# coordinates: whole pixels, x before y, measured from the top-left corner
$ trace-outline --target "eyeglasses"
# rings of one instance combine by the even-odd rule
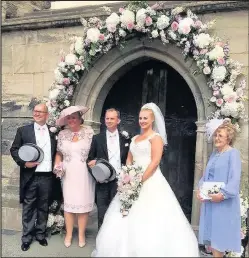
[[[46,114],[48,112],[43,111],[33,110],[33,113],[42,114]]]

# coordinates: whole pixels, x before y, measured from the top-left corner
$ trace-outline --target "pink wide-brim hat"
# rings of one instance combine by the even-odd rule
[[[62,126],[66,124],[67,123],[66,121],[66,117],[76,112],[81,112],[82,114],[82,115],[86,113],[89,109],[88,107],[80,106],[71,106],[63,110],[62,111],[59,118],[56,121],[56,125],[58,126]]]

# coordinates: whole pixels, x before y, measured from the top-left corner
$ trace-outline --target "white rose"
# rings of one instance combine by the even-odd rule
[[[157,38],[159,35],[157,30],[153,30],[151,33],[153,38]]]
[[[217,45],[216,45],[214,49],[210,51],[207,55],[208,55],[210,60],[215,60],[219,58],[223,58],[224,56],[224,52],[222,47]]]
[[[198,35],[194,36],[194,38],[193,42],[196,46],[200,48],[204,48],[208,46],[209,46],[209,45],[212,41],[212,39],[209,34],[201,33]]]
[[[187,35],[191,31],[191,27],[194,23],[192,19],[188,17],[186,18],[185,18],[181,20],[180,20],[178,28],[178,32],[181,34]]]
[[[210,102],[216,102],[216,100],[217,100],[215,96],[212,96],[210,100]]]
[[[64,85],[60,85],[58,84],[54,87],[60,90],[64,90],[65,88],[65,86]]]
[[[129,174],[131,177],[135,177],[136,173],[137,172],[133,169],[131,170],[130,170]]]
[[[49,130],[53,133],[57,132],[57,128],[55,127],[50,127],[50,129]]]
[[[67,100],[65,100],[64,103],[64,105],[68,107],[70,104],[71,103]]]
[[[51,100],[55,100],[58,96],[60,92],[60,90],[55,88],[56,89],[51,90],[49,94],[49,99]]]
[[[132,11],[128,10],[124,10],[122,13],[122,14],[120,18],[121,23],[122,23],[126,28],[129,23],[134,23],[135,19],[135,15]]]
[[[65,59],[65,63],[69,65],[74,65],[75,64],[77,60],[77,56],[73,54],[70,54],[66,55]]]
[[[166,15],[162,15],[158,18],[157,23],[157,28],[160,30],[162,30],[166,28],[169,24],[170,19]]]
[[[75,44],[75,51],[80,55],[81,55],[85,52],[84,47],[84,45],[83,38],[79,37],[77,37]]]
[[[226,75],[226,68],[223,66],[218,66],[214,67],[214,68],[212,72],[212,78],[215,80],[213,81],[219,82],[224,80]]]
[[[87,35],[87,39],[94,43],[98,42],[100,34],[100,33],[99,29],[95,28],[90,28],[89,30],[88,28]]]
[[[207,75],[211,73],[211,70],[209,66],[207,66],[203,68],[203,73]]]
[[[60,62],[58,65],[58,67],[63,68],[65,68],[66,63],[64,62]]]
[[[77,71],[81,70],[81,66],[79,65],[75,65],[75,70]]]
[[[116,27],[119,22],[120,22],[120,18],[116,13],[112,13],[106,20],[106,24],[108,31],[113,32],[117,31],[116,30]]]
[[[136,14],[136,21],[138,25],[143,26],[145,22],[146,16],[146,11],[143,7],[142,9],[138,10]]]

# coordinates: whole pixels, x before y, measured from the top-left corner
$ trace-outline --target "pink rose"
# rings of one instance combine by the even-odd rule
[[[220,65],[224,65],[225,63],[225,61],[223,57],[219,57],[217,60],[218,64]]]
[[[68,85],[70,84],[70,79],[68,78],[64,78],[63,80],[63,84],[67,86]]]
[[[202,23],[200,20],[197,20],[194,25],[195,27],[200,28],[201,28],[203,24]]]
[[[229,96],[224,98],[226,102],[231,103],[235,101],[236,100],[236,96],[235,95],[231,95]]]
[[[181,28],[182,33],[186,35],[186,34],[190,34],[188,33],[192,30],[191,29],[190,25],[186,24]]]
[[[215,90],[213,93],[213,96],[215,96],[219,95],[219,90]]]
[[[119,8],[119,13],[123,13],[124,12],[124,8]]]
[[[148,16],[147,16],[145,20],[146,26],[150,26],[152,23],[152,18]]]
[[[223,103],[224,102],[223,99],[220,98],[216,100],[216,104],[219,108]]]
[[[100,34],[99,36],[99,40],[104,41],[105,37],[104,34]]]
[[[81,66],[82,64],[82,62],[78,60],[77,60],[75,64]]]
[[[178,29],[178,24],[175,20],[171,25],[172,30],[175,31]]]
[[[127,174],[125,174],[123,180],[124,183],[126,184],[130,182],[130,176]]]
[[[64,62],[65,60],[65,56],[62,56],[60,59],[61,62]]]
[[[127,25],[127,28],[128,30],[132,30],[134,27],[134,23],[133,22],[129,22]]]

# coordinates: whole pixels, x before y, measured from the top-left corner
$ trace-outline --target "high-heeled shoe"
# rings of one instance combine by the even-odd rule
[[[80,242],[79,240],[79,247],[82,248],[86,245],[86,242]]]
[[[67,248],[71,246],[72,242],[72,238],[68,241],[67,239],[67,242],[64,238],[64,244],[66,248],[67,246]]]

